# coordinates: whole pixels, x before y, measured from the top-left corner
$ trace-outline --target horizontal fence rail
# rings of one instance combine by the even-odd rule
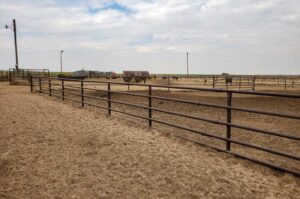
[[[9,79],[9,71],[0,70],[0,81],[8,81]]]
[[[32,76],[49,77],[50,72],[49,71],[48,69],[20,69],[10,68],[8,72],[8,76],[10,84],[11,85],[28,85],[29,83],[29,81]]]
[[[201,75],[193,74],[189,75],[171,74],[152,74],[148,79],[162,79],[167,80],[169,86],[170,84],[170,80],[175,80],[175,84],[173,81],[172,85],[189,86],[197,86],[217,88],[233,89],[244,90],[251,90],[255,91],[256,89],[263,90],[269,89],[275,87],[278,89],[282,89],[286,90],[295,88],[300,86],[300,75],[235,75],[231,74],[225,75],[218,75],[214,74],[208,75]],[[179,83],[181,79],[188,80],[198,81],[198,83],[181,84]]]
[[[30,84],[31,92],[35,91],[57,97],[63,100],[67,100],[79,103],[83,107],[87,105],[107,110],[109,115],[115,112],[143,119],[148,121],[148,127],[156,123],[172,127],[224,142],[224,148],[215,147],[209,144],[205,144],[201,143],[201,145],[206,145],[220,151],[270,167],[296,175],[300,177],[300,171],[296,169],[292,169],[276,164],[272,162],[264,161],[236,152],[232,150],[232,144],[238,145],[252,149],[276,155],[296,161],[300,161],[300,155],[292,154],[279,150],[277,150],[235,139],[232,135],[232,128],[241,129],[253,134],[261,134],[274,137],[288,139],[296,142],[300,147],[300,136],[286,132],[266,130],[254,127],[238,124],[232,121],[232,115],[233,111],[238,112],[250,113],[290,119],[296,122],[300,121],[300,115],[296,115],[276,112],[237,107],[232,104],[234,95],[245,95],[258,96],[287,98],[300,100],[300,95],[296,94],[288,94],[261,92],[238,90],[230,90],[202,88],[156,85],[152,84],[143,84],[123,83],[103,81],[81,80],[75,79],[46,77],[30,77]],[[226,94],[226,105],[215,104],[175,98],[158,96],[153,93],[153,88],[172,89],[179,91],[187,91],[185,90],[212,92],[217,93],[222,93]],[[215,109],[219,109],[225,111],[225,121],[218,120],[185,114],[177,111],[173,111],[157,108],[153,106],[153,100],[159,100],[184,104],[207,107]],[[193,120],[206,122],[216,125],[220,125],[225,127],[225,136],[216,135],[214,132],[208,132],[197,130],[192,128],[169,122],[153,117],[154,113],[163,113],[168,115],[172,115]],[[116,95],[131,96],[147,99],[147,104],[141,105],[120,100],[113,99],[112,94]],[[113,85],[127,86],[131,85],[146,88],[143,94],[130,92],[112,90]],[[147,110],[146,116],[128,112],[123,110],[114,109],[114,104],[132,107],[139,109]],[[89,99],[106,102],[106,105],[99,105],[86,101]],[[90,92],[101,92],[104,96],[93,96]],[[90,88],[97,84],[104,86],[105,89]],[[78,97],[76,99],[65,95],[67,94]],[[300,148],[295,151],[299,153]],[[190,138],[181,137],[188,140]]]

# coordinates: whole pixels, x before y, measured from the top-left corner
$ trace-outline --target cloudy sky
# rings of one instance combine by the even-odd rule
[[[219,73],[224,72],[250,74],[300,74],[300,0],[294,0],[132,0],[118,0],[112,1],[96,0],[0,0],[0,69],[12,68],[15,63],[13,43],[13,32],[9,29],[4,29],[5,24],[11,24],[12,19],[16,18],[18,31],[19,63],[21,68],[48,68],[53,71],[60,71],[59,50],[64,49],[63,62],[65,71],[79,70],[84,67],[89,70],[112,71],[120,72],[124,70],[148,70],[153,73],[186,73],[186,52],[190,52],[190,73]]]

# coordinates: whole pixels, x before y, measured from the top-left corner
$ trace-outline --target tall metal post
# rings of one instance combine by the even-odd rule
[[[287,87],[287,79],[288,78],[284,77],[284,87],[285,91]]]
[[[167,76],[168,80],[168,92],[170,92],[170,76],[169,75]]]
[[[33,78],[31,74],[30,77],[30,91],[33,92]]]
[[[226,138],[229,139],[231,138],[231,126],[229,125],[231,122],[232,116],[231,112],[231,108],[228,107],[231,107],[232,103],[232,92],[227,92],[227,107],[228,105],[227,110],[227,123],[226,134]],[[226,141],[226,150],[229,151],[231,150],[231,143],[230,141]]]
[[[152,126],[152,99],[151,94],[152,96],[152,88],[153,87],[149,86],[149,91],[148,95],[149,93],[148,104],[148,113],[149,121],[148,119],[149,123],[149,126]]]
[[[49,96],[53,95],[52,94],[51,84],[51,80],[49,76],[48,82],[49,92]]]
[[[62,49],[60,52],[60,61],[61,71],[61,75],[62,73],[62,55],[64,51]]]
[[[107,92],[108,96],[108,114],[111,115],[111,91],[110,93],[111,89],[110,82],[108,82],[108,92],[107,90],[108,94]]]
[[[42,91],[41,82],[41,78],[39,76],[39,90],[40,94]]]
[[[81,106],[84,107],[84,88],[83,81],[81,81]]]
[[[64,97],[65,92],[64,94],[64,80],[62,80],[62,100],[66,99]]]
[[[9,80],[11,86],[12,84],[12,75],[13,73],[10,69],[9,72]]]
[[[256,83],[255,84],[256,80],[256,79],[257,78],[253,77],[253,81],[252,90],[255,91],[256,87],[255,89]]]

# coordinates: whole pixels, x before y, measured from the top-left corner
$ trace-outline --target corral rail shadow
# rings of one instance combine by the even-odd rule
[[[150,127],[154,123],[170,126],[176,128],[203,136],[219,140],[224,142],[224,148],[213,146],[208,143],[204,144],[217,150],[279,170],[300,176],[300,170],[297,168],[290,168],[287,166],[283,166],[273,161],[272,162],[259,159],[246,154],[241,154],[232,150],[232,144],[237,145],[283,157],[294,161],[299,165],[300,158],[299,154],[300,148],[300,138],[298,133],[295,135],[289,132],[275,131],[267,130],[260,128],[244,125],[232,122],[232,112],[234,111],[268,116],[289,119],[296,123],[299,123],[300,115],[278,112],[239,107],[232,105],[234,95],[261,96],[288,99],[300,100],[300,94],[288,94],[248,91],[197,88],[169,86],[159,85],[123,83],[103,81],[94,81],[52,77],[30,77],[30,84],[31,92],[36,92],[43,93],[66,100],[77,102],[83,107],[87,105],[107,110],[109,114],[116,112],[147,120],[147,123]],[[201,106],[224,110],[226,113],[226,121],[217,120],[205,117],[200,117],[178,112],[156,108],[153,104],[153,100],[161,100],[167,102],[174,102],[189,105]],[[236,139],[232,136],[232,128],[242,129],[252,134],[261,134],[280,139],[287,139],[292,141],[297,147],[294,154],[285,152],[284,150],[276,150],[269,147],[259,145]],[[226,105],[188,100],[179,99],[155,95],[153,92],[153,88],[166,89],[171,89],[183,91],[202,91],[212,93],[225,93],[227,101]],[[210,123],[223,126],[226,129],[225,136],[221,136],[204,131],[198,130],[175,123],[165,121],[161,119],[153,117],[153,113],[158,113],[162,113],[198,121]],[[135,103],[131,103],[121,100],[112,99],[112,94],[143,98],[147,99],[147,105],[139,105]],[[139,114],[127,112],[123,110],[115,109],[112,104],[118,104],[147,110],[147,114],[143,116]],[[144,89],[145,93],[138,93],[122,91],[116,91],[110,88],[114,85],[127,86],[136,86]],[[91,95],[88,91],[99,92],[103,92],[107,95],[99,96]],[[101,101],[106,104],[101,105],[94,103],[88,102],[87,99],[92,99],[96,101]],[[89,86],[93,84],[96,85],[102,85],[101,89]],[[74,97],[66,96],[67,94]]]

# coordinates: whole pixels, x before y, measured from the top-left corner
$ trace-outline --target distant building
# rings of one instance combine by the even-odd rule
[[[81,70],[77,71],[74,71],[72,74],[72,76],[77,77],[88,77],[89,75],[89,71]]]
[[[72,76],[80,77],[97,78],[104,78],[108,79],[112,78],[113,79],[118,78],[118,75],[116,73],[112,72],[108,72],[94,71],[84,70],[80,70],[78,71],[74,71],[72,74]]]

